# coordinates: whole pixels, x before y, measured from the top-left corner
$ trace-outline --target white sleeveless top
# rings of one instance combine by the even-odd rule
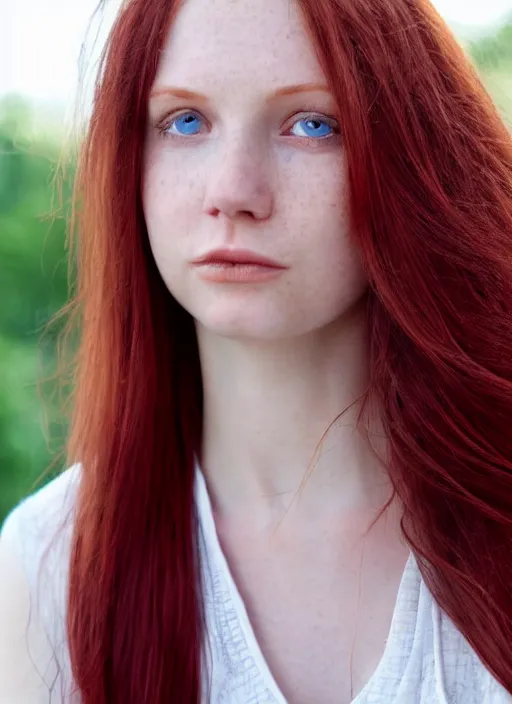
[[[422,579],[415,558],[411,553],[402,577],[385,650],[377,669],[352,704],[512,704],[512,698],[492,676],[455,626],[437,605]],[[196,468],[196,498],[200,523],[199,536],[206,621],[206,665],[203,669],[203,684],[211,691],[203,704],[287,704],[260,650],[242,600],[218,540],[210,501],[202,472]],[[2,538],[11,543],[21,556],[26,573],[32,599],[32,618],[41,623],[53,648],[58,667],[43,674],[51,691],[48,701],[52,703],[80,704],[80,697],[70,695],[72,681],[65,632],[67,573],[72,521],[68,522],[55,541],[51,542],[68,512],[73,511],[75,494],[81,468],[77,464],[27,498],[10,513],[2,527]]]

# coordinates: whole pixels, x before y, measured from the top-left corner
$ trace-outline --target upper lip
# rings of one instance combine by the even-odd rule
[[[241,249],[231,249],[221,248],[212,250],[192,261],[193,264],[215,263],[224,262],[247,264],[253,264],[278,268],[287,268],[279,262],[258,254],[249,250]]]

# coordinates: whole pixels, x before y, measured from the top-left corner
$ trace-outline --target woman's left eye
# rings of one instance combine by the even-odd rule
[[[330,124],[330,122],[317,116],[310,116],[296,121],[291,129],[292,129],[298,126],[302,133],[295,133],[296,136],[317,139],[324,139],[332,136],[336,133],[337,129],[335,125]]]
[[[316,140],[325,139],[334,136],[339,133],[339,128],[334,120],[328,120],[316,115],[308,115],[296,121],[289,130],[296,136]],[[165,124],[158,128],[160,132],[163,136],[195,136],[201,131],[201,119],[199,115],[192,111],[187,111],[170,120],[166,120]]]

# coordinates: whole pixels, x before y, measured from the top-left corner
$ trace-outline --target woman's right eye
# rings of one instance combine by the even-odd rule
[[[168,119],[158,128],[162,136],[194,136],[199,133],[201,126],[199,117],[195,112],[187,111],[170,120]]]

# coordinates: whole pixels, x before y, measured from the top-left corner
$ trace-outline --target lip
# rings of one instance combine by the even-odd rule
[[[259,266],[267,268],[281,269],[286,269],[287,267],[274,260],[251,251],[243,249],[228,249],[224,248],[213,250],[192,261],[192,265],[233,264]]]

